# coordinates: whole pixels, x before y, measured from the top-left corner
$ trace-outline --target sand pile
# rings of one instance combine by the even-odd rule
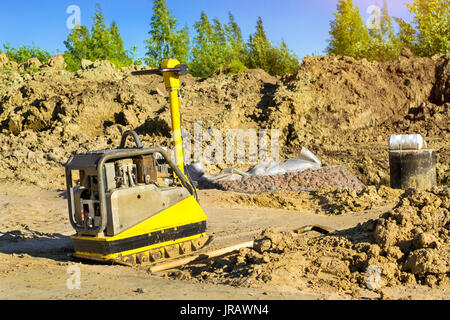
[[[215,283],[223,283],[235,286],[260,286],[266,283],[273,285],[290,286],[298,289],[320,287],[355,294],[361,289],[382,290],[383,287],[417,283],[437,286],[449,280],[450,270],[450,188],[437,188],[428,192],[406,191],[395,207],[376,220],[371,220],[352,229],[337,231],[331,234],[316,237],[301,235],[291,232],[277,232],[267,229],[256,239],[261,244],[254,249],[241,249],[238,253],[210,261],[206,266],[195,265],[180,271],[168,275]]]

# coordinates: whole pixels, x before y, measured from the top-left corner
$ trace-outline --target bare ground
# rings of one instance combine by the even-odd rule
[[[327,275],[319,273],[315,284],[297,282],[293,285],[282,283],[259,284],[253,287],[239,287],[217,283],[208,283],[200,282],[195,279],[174,279],[169,276],[171,271],[151,275],[146,268],[99,264],[75,261],[70,256],[72,249],[69,237],[72,233],[67,214],[67,205],[63,190],[43,190],[37,187],[24,184],[2,183],[0,187],[0,204],[3,210],[0,220],[0,299],[165,299],[169,300],[186,299],[303,299],[449,299],[450,287],[448,283],[435,287],[417,284],[385,287],[380,291],[372,291],[365,288],[360,288],[344,293],[325,284],[321,286],[319,280]],[[227,201],[228,193],[215,190],[201,191],[201,203],[209,218],[208,233],[217,238],[210,246],[220,246],[249,240],[269,226],[277,230],[292,230],[304,225],[321,224],[339,230],[353,227],[360,223],[373,219],[392,207],[392,202],[366,211],[354,212],[338,215],[320,214],[307,210],[287,210],[246,206],[232,200]],[[81,274],[81,289],[68,289],[66,283],[69,278],[68,267],[73,265],[79,266]],[[301,235],[306,238],[321,237],[316,231]]]

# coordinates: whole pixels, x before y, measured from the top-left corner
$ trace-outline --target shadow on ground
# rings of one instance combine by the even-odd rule
[[[9,254],[27,254],[36,257],[42,257],[60,261],[64,261],[71,260],[69,253],[73,252],[73,248],[72,241],[69,236],[64,235],[57,233],[43,233],[27,229],[28,230],[15,230],[4,232],[0,232],[0,253]]]

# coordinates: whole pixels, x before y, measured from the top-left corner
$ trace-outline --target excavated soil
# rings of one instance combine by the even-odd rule
[[[177,272],[167,271],[167,277],[187,279],[208,283],[219,283],[242,287],[260,287],[266,284],[299,288],[327,287],[331,291],[350,294],[357,298],[361,288],[382,292],[383,288],[404,285],[424,284],[434,288],[448,283],[450,274],[450,189],[446,187],[421,192],[409,190],[402,195],[397,205],[377,219],[373,219],[349,229],[335,231],[328,235],[314,236],[289,232],[278,232],[267,229],[254,239],[260,244],[250,248],[241,249],[238,253],[212,260],[205,264],[195,264]]]
[[[237,75],[215,75],[206,79],[197,79],[188,75],[182,79],[186,84],[184,91],[183,125],[193,137],[193,121],[201,121],[204,135],[209,128],[218,129],[225,135],[228,129],[279,129],[280,160],[297,156],[302,147],[308,148],[326,165],[342,165],[366,185],[389,185],[389,173],[387,141],[392,133],[421,133],[437,154],[438,180],[440,184],[448,184],[449,178],[449,93],[450,55],[416,59],[406,52],[397,61],[383,63],[359,61],[346,57],[305,58],[298,73],[280,78],[273,77],[260,70],[249,70]],[[136,130],[146,145],[156,143],[170,148],[170,113],[168,109],[168,99],[161,77],[155,75],[131,76],[130,72],[142,67],[134,67],[117,70],[108,62],[84,62],[82,70],[72,73],[46,65],[39,72],[28,73],[19,68],[0,71],[0,140],[1,146],[0,179],[29,182],[43,187],[64,186],[63,165],[71,153],[95,149],[114,148],[119,144],[121,133],[128,129]],[[215,173],[230,165],[224,164],[207,166],[208,172]],[[251,165],[235,165],[246,170]]]
[[[269,209],[271,218],[283,224],[289,209],[296,216],[308,211],[317,219],[346,218],[353,222],[372,209],[384,208],[382,216],[320,237],[313,232],[299,234],[267,229],[255,239],[271,243],[265,250],[243,249],[238,253],[168,272],[165,276],[210,285],[226,284],[243,288],[289,287],[296,292],[307,288],[359,297],[363,288],[381,293],[381,298],[388,298],[384,287],[425,285],[434,288],[448,287],[450,242],[449,233],[449,157],[450,55],[417,58],[405,50],[396,61],[382,63],[359,61],[346,57],[305,58],[297,74],[274,78],[261,70],[249,70],[236,75],[217,74],[205,79],[185,76],[183,126],[193,136],[194,122],[200,121],[203,129],[203,147],[208,147],[206,129],[217,129],[225,136],[229,129],[279,129],[280,159],[297,158],[302,147],[306,147],[322,161],[322,169],[269,177],[250,177],[238,182],[222,182],[204,187],[220,190],[200,190],[201,202],[213,203],[214,213],[221,221],[220,228],[233,235],[233,228],[244,227],[250,230],[255,208]],[[167,95],[161,77],[154,75],[135,77],[129,73],[142,67],[115,69],[111,63],[83,61],[81,70],[73,73],[63,70],[64,62],[56,58],[36,72],[27,70],[28,63],[17,67],[0,54],[0,182],[16,186],[32,184],[42,189],[60,190],[65,188],[64,165],[72,153],[118,147],[122,132],[133,128],[146,146],[156,144],[171,148],[170,114]],[[389,189],[388,139],[390,134],[420,133],[437,155],[437,178],[440,187],[427,191]],[[70,231],[62,199],[58,204],[59,220],[55,222],[45,199],[39,199],[39,210],[30,213],[28,208],[20,209],[28,224],[37,227],[27,228],[17,221],[13,227],[10,220],[17,215],[16,205],[33,206],[6,194],[2,199],[4,211],[0,241],[4,247],[14,248],[28,241],[33,250],[40,248],[44,240],[65,254]],[[39,271],[53,259],[42,261],[33,256],[17,257],[9,250],[4,252],[2,279],[15,286],[13,262],[24,258],[18,276],[27,277],[25,272],[35,272],[28,265],[39,264]],[[228,166],[247,171],[252,166],[223,163],[206,166],[208,173],[217,173]],[[235,213],[235,208],[253,208]],[[91,294],[95,297],[97,288],[93,285]],[[220,217],[220,207],[226,208]]]
[[[339,189],[322,187],[314,191],[283,191],[252,193],[244,193],[228,191],[220,191],[212,192],[208,189],[200,192],[200,197],[201,203],[214,203],[214,206],[227,208],[231,206],[245,208],[270,208],[297,211],[307,210],[320,214],[331,214],[336,215],[359,212],[396,203],[404,191],[383,186],[377,188],[374,186],[367,186],[359,194],[350,189]]]

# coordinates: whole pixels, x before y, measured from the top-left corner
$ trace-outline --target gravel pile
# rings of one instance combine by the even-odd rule
[[[346,169],[340,166],[332,166],[328,167],[323,167],[319,169],[310,169],[300,172],[293,172],[284,174],[265,176],[260,176],[244,177],[238,181],[219,181],[215,182],[205,181],[200,181],[198,186],[202,189],[217,189],[226,191],[230,191],[250,193],[262,192],[281,191],[316,190],[322,188],[345,189],[351,189],[358,193],[364,189],[365,185]]]

